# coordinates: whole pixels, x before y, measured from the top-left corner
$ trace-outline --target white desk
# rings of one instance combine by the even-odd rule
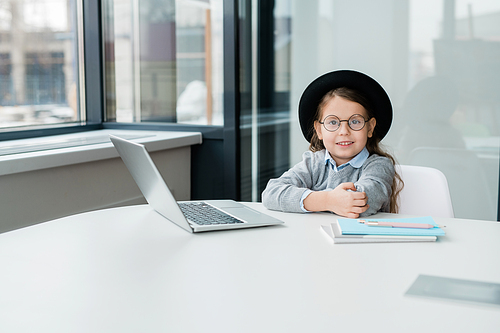
[[[6,233],[0,235],[0,332],[498,332],[500,328],[500,307],[404,296],[405,292],[420,274],[500,283],[500,223],[452,219],[435,219],[438,223],[447,225],[447,236],[434,243],[354,244],[332,245],[320,231],[318,226],[329,223],[335,216],[326,214],[289,214],[265,211],[287,222],[284,226],[269,227],[197,234],[190,234],[166,221],[146,205],[91,212],[64,218]],[[266,210],[258,204],[249,204],[257,209]]]

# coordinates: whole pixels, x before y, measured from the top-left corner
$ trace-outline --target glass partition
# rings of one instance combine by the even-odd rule
[[[447,176],[456,217],[479,219],[497,220],[499,179],[500,119],[500,6],[499,1],[477,0],[330,1],[326,0],[299,1],[295,0],[276,0],[271,6],[254,0],[259,10],[254,10],[253,47],[249,54],[254,60],[252,69],[254,81],[261,83],[264,77],[268,85],[256,85],[252,107],[256,110],[247,122],[259,123],[259,131],[253,131],[246,142],[253,142],[250,148],[241,150],[252,161],[251,180],[243,178],[242,189],[254,181],[254,199],[260,200],[260,193],[267,180],[301,160],[302,153],[308,149],[308,144],[302,136],[297,119],[297,105],[303,90],[314,78],[326,72],[339,69],[354,69],[368,74],[381,83],[391,97],[394,110],[394,119],[391,130],[383,142],[401,164],[428,166],[441,170]],[[282,122],[290,126],[286,131],[275,129],[271,138],[268,123],[265,118],[277,126]],[[266,96],[273,96],[273,104],[263,104]],[[287,99],[286,103],[278,104],[281,97]]]

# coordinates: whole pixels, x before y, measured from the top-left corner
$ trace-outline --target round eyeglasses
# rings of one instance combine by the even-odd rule
[[[337,130],[340,128],[341,122],[347,122],[348,126],[354,131],[358,131],[364,128],[365,124],[369,119],[365,119],[362,115],[358,114],[354,114],[347,120],[340,120],[337,116],[333,115],[329,115],[322,121],[318,122],[323,125],[326,130],[332,132]]]

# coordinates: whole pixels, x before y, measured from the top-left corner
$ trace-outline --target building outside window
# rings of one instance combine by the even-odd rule
[[[79,77],[80,64],[78,58],[78,13],[76,0],[0,0],[0,131],[23,129],[28,127],[79,122],[84,120],[79,104],[78,92],[80,88]]]
[[[223,125],[223,96],[222,0],[217,1],[199,0],[194,1],[180,0],[106,0],[104,5],[105,11],[105,37],[106,105],[106,120],[110,122],[127,123],[150,122],[168,122],[201,125]]]
[[[0,56],[0,105],[5,106],[12,106],[14,102],[12,98],[13,92],[12,68],[11,59],[11,53],[1,53]]]

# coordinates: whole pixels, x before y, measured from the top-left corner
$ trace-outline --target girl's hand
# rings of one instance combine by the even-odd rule
[[[314,192],[307,196],[304,201],[304,206],[307,211],[331,211],[339,215],[349,218],[358,218],[360,214],[366,211],[370,207],[367,203],[367,197],[365,192],[356,192],[356,189],[353,183],[342,183],[335,188],[334,190]]]
[[[353,183],[342,183],[333,190],[327,192],[328,196],[328,202],[330,207],[329,211],[330,210],[339,215],[344,216],[348,218],[357,218],[362,213],[366,211],[370,206],[366,204],[368,199],[365,192],[357,192],[355,187]]]

